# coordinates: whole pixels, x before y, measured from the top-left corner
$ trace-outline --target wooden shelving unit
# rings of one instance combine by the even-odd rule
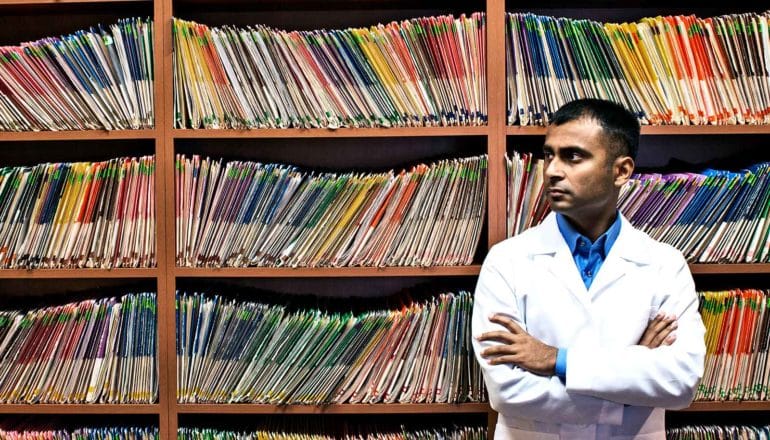
[[[488,125],[479,127],[378,128],[348,129],[191,130],[173,128],[172,51],[171,17],[188,18],[177,7],[211,8],[218,21],[246,11],[258,23],[259,14],[289,8],[293,14],[311,14],[327,6],[321,1],[270,2],[199,0],[2,0],[1,9],[37,7],[55,12],[58,5],[69,5],[62,14],[73,14],[72,4],[119,4],[144,5],[155,22],[155,129],[145,130],[0,133],[0,149],[5,141],[23,142],[99,140],[106,142],[115,140],[151,142],[156,156],[157,269],[124,269],[0,270],[0,280],[43,279],[61,280],[63,286],[75,280],[124,279],[148,279],[156,282],[158,294],[158,332],[160,379],[159,402],[149,405],[0,405],[0,414],[140,414],[157,416],[162,440],[174,439],[180,415],[209,414],[377,414],[486,414],[491,434],[495,421],[495,414],[486,403],[457,404],[332,405],[323,407],[289,405],[285,406],[242,404],[180,404],[176,402],[175,377],[176,373],[174,297],[178,279],[265,278],[473,277],[479,274],[480,265],[444,267],[332,268],[188,268],[175,266],[174,163],[178,142],[236,140],[256,145],[270,139],[299,143],[316,138],[383,138],[397,146],[400,138],[448,138],[460,144],[469,140],[482,142],[489,157],[487,223],[480,245],[482,252],[505,238],[505,170],[503,161],[509,137],[545,135],[544,127],[506,126],[505,41],[505,11],[513,7],[504,0],[487,0],[473,5],[473,10],[485,10],[487,17],[487,101],[489,110]],[[644,126],[642,136],[672,135],[689,136],[770,135],[770,126]],[[770,274],[770,264],[691,264],[691,271],[697,275],[719,275]],[[700,402],[683,411],[770,411],[770,402]],[[355,14],[359,11],[395,11],[394,3],[381,0],[356,0],[347,2],[335,1],[333,6],[337,12]],[[449,12],[434,1],[419,6],[411,2],[396,2],[400,8],[419,10],[421,16],[427,7],[441,14]],[[469,12],[471,5],[451,1],[445,4],[454,12]],[[568,8],[591,7],[590,1],[582,5],[561,7]],[[641,9],[651,15],[658,15],[651,9]],[[229,4],[238,8],[235,12],[228,11]],[[559,15],[559,9],[553,9],[551,15]]]

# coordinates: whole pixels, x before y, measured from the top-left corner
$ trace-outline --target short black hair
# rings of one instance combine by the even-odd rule
[[[609,146],[615,157],[626,156],[636,159],[638,148],[640,132],[639,122],[635,115],[623,106],[612,101],[597,99],[587,98],[572,101],[562,106],[552,115],[550,123],[556,126],[585,118],[598,122],[607,138]]]

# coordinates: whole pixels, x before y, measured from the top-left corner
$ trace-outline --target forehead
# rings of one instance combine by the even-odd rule
[[[578,147],[590,151],[605,150],[607,146],[603,134],[603,130],[599,123],[591,119],[585,118],[575,120],[559,125],[550,125],[547,127],[544,145],[556,149],[570,147]]]

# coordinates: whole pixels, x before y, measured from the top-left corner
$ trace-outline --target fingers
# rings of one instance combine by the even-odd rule
[[[652,330],[653,334],[657,334],[663,331],[673,322],[675,322],[676,316],[662,315],[660,319],[657,318],[662,314],[660,314],[647,326]]]
[[[675,315],[668,316],[659,312],[649,323],[643,335],[638,344],[652,349],[664,345],[671,345],[674,341],[669,339],[673,332],[678,326]]]
[[[676,320],[672,321],[655,335],[651,341],[650,348],[656,348],[660,346],[666,340],[671,336],[673,331],[679,326]]]
[[[518,350],[514,346],[508,345],[496,345],[498,346],[489,347],[485,349],[481,352],[481,356],[485,358],[507,356],[509,356],[518,354]]]
[[[513,365],[518,364],[519,360],[518,356],[512,355],[507,355],[501,356],[491,358],[487,360],[490,365],[494,365],[513,364]]]
[[[662,321],[665,315],[659,312],[648,324],[643,334],[638,343],[638,345],[649,346],[652,340],[656,333],[655,329],[658,324]]]
[[[479,341],[492,341],[499,342],[505,344],[513,344],[515,341],[514,334],[509,332],[503,331],[493,331],[491,332],[486,332],[478,336],[477,339]]]
[[[673,344],[676,340],[676,336],[675,334],[671,334],[663,341],[661,345],[664,346],[669,346]]]
[[[513,334],[517,334],[524,333],[520,326],[515,323],[511,318],[501,314],[495,314],[489,317],[490,322],[499,324],[503,326]]]

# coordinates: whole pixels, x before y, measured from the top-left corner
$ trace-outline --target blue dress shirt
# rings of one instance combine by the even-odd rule
[[[619,234],[621,225],[620,214],[616,213],[616,219],[608,229],[594,242],[578,232],[562,214],[557,213],[556,218],[558,227],[570,250],[585,286],[588,290]],[[559,348],[557,354],[555,373],[562,379],[566,379],[567,348]]]

